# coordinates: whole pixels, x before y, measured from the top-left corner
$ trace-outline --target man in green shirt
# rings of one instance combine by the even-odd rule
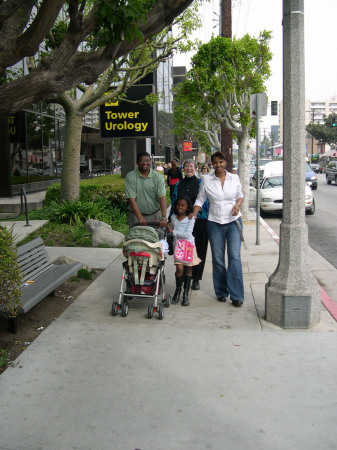
[[[151,160],[149,153],[142,152],[137,155],[137,168],[126,175],[125,182],[125,195],[129,202],[129,228],[137,224],[145,225],[149,222],[159,222],[159,227],[166,227],[167,223],[166,212],[166,191],[164,177],[159,173],[150,168]]]

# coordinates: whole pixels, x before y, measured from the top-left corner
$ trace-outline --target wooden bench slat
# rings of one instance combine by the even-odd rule
[[[24,253],[25,253],[41,245],[44,245],[42,238],[37,238],[25,244],[18,247],[17,252],[18,258]]]
[[[70,277],[76,273],[82,266],[82,263],[71,263],[73,264],[56,265],[35,280],[35,282],[23,287],[21,291],[21,298],[22,306],[20,313],[26,312],[47,296]]]
[[[39,267],[32,272],[25,274],[22,278],[22,284],[23,284],[28,280],[34,280],[38,277],[42,275],[46,272],[54,267],[54,265],[49,263],[47,263],[44,265]]]
[[[21,252],[21,255],[17,257],[18,262],[20,265],[21,261],[25,261],[28,258],[32,258],[33,260],[36,254],[40,254],[45,255],[46,258],[48,258],[48,255],[44,246],[39,245],[39,246],[36,247],[32,249],[30,249],[24,252]]]
[[[22,256],[20,260],[18,260],[19,266],[20,268],[26,266],[29,261],[32,265],[37,264],[41,261],[48,261],[48,254],[47,256],[43,249],[40,249],[33,253],[31,252],[27,253],[23,255]]]
[[[50,262],[46,249],[41,238],[37,238],[17,248],[17,258],[22,276],[21,295],[21,300],[22,306],[19,312],[21,314],[27,312],[39,302],[47,296],[70,277],[76,273],[84,265],[80,262],[76,263],[68,264],[55,265]],[[10,331],[17,332],[17,321],[15,317],[10,319]],[[34,283],[24,283],[28,280]]]

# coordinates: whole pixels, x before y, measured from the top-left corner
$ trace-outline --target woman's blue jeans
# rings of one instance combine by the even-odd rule
[[[213,281],[215,293],[217,297],[226,297],[229,295],[232,300],[244,301],[244,291],[241,259],[240,255],[241,245],[241,240],[239,231],[234,221],[227,224],[220,224],[212,221],[208,221],[208,234],[212,253],[213,275]],[[227,245],[228,266],[226,271],[225,259],[226,245]],[[242,221],[240,217],[238,220],[242,228]]]

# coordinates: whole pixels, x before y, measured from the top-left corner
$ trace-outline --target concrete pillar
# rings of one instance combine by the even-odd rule
[[[283,220],[281,225],[279,262],[276,270],[271,276],[266,286],[266,320],[284,328],[308,328],[320,321],[320,290],[316,280],[310,273],[307,260],[308,238],[308,232],[305,217],[304,199],[305,191],[305,85],[304,58],[304,0],[283,0],[283,99],[284,107],[283,111],[284,149],[284,187]]]

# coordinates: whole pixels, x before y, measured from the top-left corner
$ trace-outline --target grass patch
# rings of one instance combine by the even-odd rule
[[[20,245],[24,244],[40,236],[46,246],[67,247],[91,247],[91,234],[84,224],[74,226],[67,224],[61,224],[50,222],[47,223],[21,241]]]

